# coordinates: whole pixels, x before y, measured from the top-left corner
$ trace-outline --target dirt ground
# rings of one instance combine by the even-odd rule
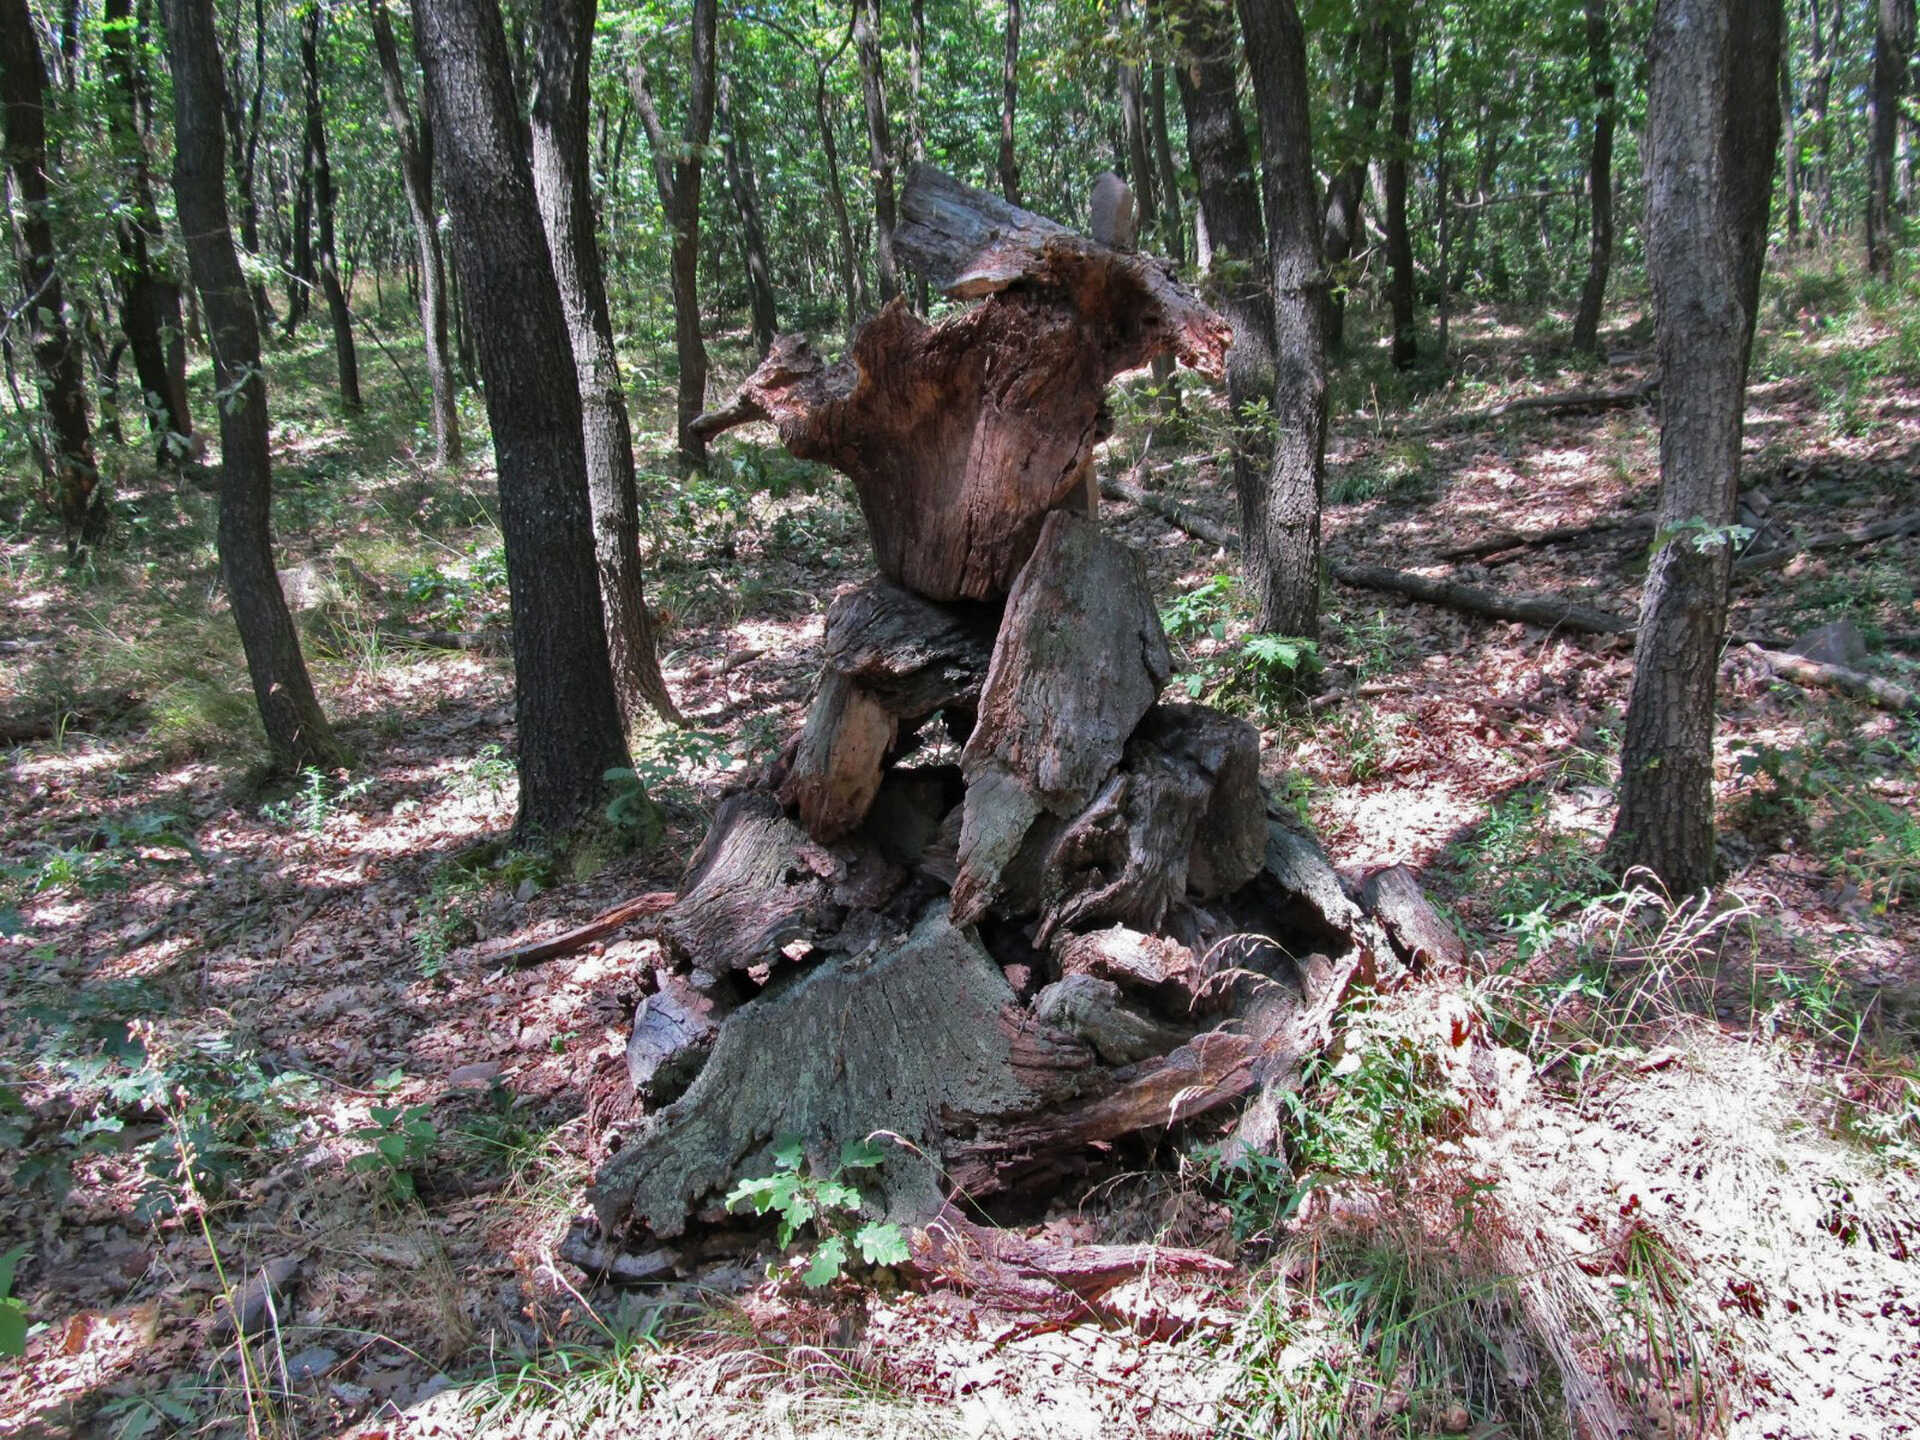
[[[262,785],[204,540],[205,496],[181,489],[175,528],[92,588],[52,569],[44,536],[9,538],[0,572],[0,710],[125,687],[135,702],[16,745],[0,769],[3,900],[0,1249],[25,1246],[12,1287],[33,1327],[24,1359],[0,1360],[0,1428],[14,1435],[1148,1435],[1384,1433],[1892,1436],[1920,1431],[1920,1101],[1911,1056],[1920,1003],[1918,720],[1778,678],[1745,643],[1725,653],[1718,740],[1723,886],[1648,916],[1595,875],[1632,656],[1629,642],[1478,618],[1343,586],[1328,590],[1326,692],[1308,707],[1262,707],[1230,594],[1175,641],[1197,690],[1261,723],[1269,782],[1304,809],[1342,870],[1410,864],[1471,938],[1471,965],[1382,998],[1355,1028],[1418,1056],[1438,1116],[1382,1168],[1334,1176],[1270,1216],[1198,1159],[1205,1134],[1114,1155],[1090,1193],[1059,1196],[1044,1222],[1063,1237],[1168,1240],[1237,1260],[1225,1283],[1136,1282],[1117,1302],[1131,1321],[1061,1327],[943,1297],[848,1281],[819,1295],[763,1278],[765,1255],[715,1261],[668,1291],[596,1292],[556,1254],[604,1139],[650,944],[617,940],[536,968],[502,969],[487,957],[675,881],[718,791],[800,723],[827,600],[868,571],[857,514],[844,492],[746,439],[703,489],[661,484],[653,496],[653,599],[666,621],[666,675],[697,734],[643,736],[635,765],[661,809],[654,845],[567,868],[500,849],[513,817],[510,667],[484,644],[502,603],[487,575],[486,474],[432,478],[396,454],[368,481],[364,438],[318,421],[280,428],[285,549],[331,586],[302,617],[328,709],[360,758],[352,776]],[[1651,516],[1658,492],[1657,436],[1648,407],[1407,433],[1492,400],[1644,379],[1644,356],[1591,376],[1551,356],[1529,328],[1487,311],[1460,325],[1453,387],[1372,404],[1343,391],[1329,462],[1328,554],[1633,614],[1651,532],[1620,527],[1455,563],[1440,552],[1488,536]],[[1736,579],[1732,631],[1775,647],[1843,618],[1869,639],[1873,674],[1914,686],[1920,535],[1804,552],[1800,543],[1920,510],[1920,370],[1854,364],[1904,342],[1897,318],[1864,308],[1829,322],[1783,302],[1762,343],[1751,400],[1746,495],[1789,561]],[[1225,524],[1233,513],[1197,388],[1184,436],[1131,399],[1101,464]],[[1451,1334],[1427,1308],[1357,1309],[1359,1256],[1390,1240],[1416,1280],[1460,1300],[1476,1361],[1429,1366],[1445,1394],[1408,1383],[1382,1339]],[[1110,505],[1108,523],[1145,553],[1164,604],[1232,571],[1233,560],[1148,512]],[[427,648],[376,628],[374,613],[475,637],[478,648]]]

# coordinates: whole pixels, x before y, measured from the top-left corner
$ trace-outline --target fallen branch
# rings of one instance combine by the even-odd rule
[[[1796,547],[1785,547],[1743,557],[1735,561],[1733,568],[1736,575],[1754,574],[1782,567],[1801,554],[1832,549],[1850,548],[1920,533],[1920,510],[1888,520],[1811,538]]]
[[[1107,499],[1126,502],[1154,513],[1188,534],[1229,551],[1238,551],[1239,538],[1226,528],[1169,498],[1151,493],[1120,479],[1103,478],[1100,483],[1101,494]]]
[[[479,963],[486,966],[501,965],[522,968],[546,962],[577,951],[615,932],[635,920],[663,912],[679,898],[675,891],[646,893],[610,908],[586,924],[547,940],[511,950],[476,957]]]
[[[1775,674],[1803,685],[1835,690],[1865,701],[1880,708],[1898,712],[1920,710],[1920,696],[1895,683],[1846,667],[1818,661],[1790,652],[1765,649],[1758,645],[1748,645],[1749,651],[1765,662]]]
[[[1467,544],[1447,548],[1437,552],[1439,558],[1451,561],[1476,560],[1514,550],[1544,547],[1596,535],[1623,532],[1652,532],[1655,523],[1651,517],[1635,516],[1613,518],[1528,533],[1502,531]]]
[[[1335,563],[1328,567],[1334,579],[1346,585],[1401,594],[1417,600],[1491,618],[1519,621],[1549,628],[1604,635],[1629,633],[1636,628],[1636,620],[1549,596],[1524,595],[1512,596],[1452,581],[1434,579],[1382,566]]]
[[[11,746],[52,739],[73,731],[93,731],[123,719],[138,709],[142,702],[139,696],[123,691],[101,691],[78,697],[70,705],[30,708],[0,715],[0,745]]]
[[[1385,427],[1379,433],[1389,438],[1408,438],[1472,428],[1518,414],[1529,413],[1548,415],[1592,414],[1635,407],[1649,399],[1658,389],[1658,379],[1650,379],[1622,389],[1572,392],[1549,395],[1519,397],[1477,409],[1457,412],[1431,421]]]

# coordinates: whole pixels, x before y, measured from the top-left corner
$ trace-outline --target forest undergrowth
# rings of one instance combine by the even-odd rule
[[[598,844],[564,857],[510,848],[514,793],[504,564],[488,461],[435,473],[394,364],[369,365],[363,418],[328,405],[329,355],[317,332],[270,355],[280,561],[326,707],[357,758],[349,771],[270,778],[214,558],[208,476],[163,474],[120,451],[115,549],[78,574],[61,566],[43,514],[10,514],[0,546],[0,713],[10,746],[0,778],[0,1340],[21,1333],[26,1356],[0,1360],[0,1425],[18,1436],[930,1435],[1897,1435],[1920,1429],[1920,1070],[1920,719],[1781,679],[1743,642],[1723,658],[1717,790],[1725,881],[1706,896],[1660,896],[1602,870],[1630,643],[1485,620],[1333,585],[1318,648],[1251,636],[1233,558],[1126,504],[1102,512],[1147,558],[1182,667],[1172,687],[1255,719],[1272,790],[1312,822],[1342,868],[1412,864],[1467,938],[1470,963],[1352,1004],[1335,1047],[1309,1069],[1288,1154],[1227,1164],[1204,1126],[1116,1150],[1030,1222],[1054,1237],[1195,1245],[1238,1262],[1224,1284],[1145,1278],[1116,1296],[1135,1324],[1050,1326],[896,1288],[884,1267],[806,1289],[807,1236],[768,1269],[772,1240],[676,1287],[598,1291],[558,1255],[617,1101],[628,1019],[653,943],[618,940],[537,968],[500,969],[489,954],[675,880],[722,786],[772,754],[803,717],[826,601],[871,569],[859,513],[841,482],[750,430],[682,479],[664,436],[670,388],[637,395],[650,598],[662,621],[664,669],[691,727],[639,733]],[[1451,369],[1395,374],[1364,315],[1337,376],[1325,530],[1331,555],[1634,612],[1650,536],[1658,485],[1657,436],[1647,407],[1446,428],[1445,418],[1507,399],[1645,379],[1651,327],[1617,331],[1611,366],[1569,358],[1561,317],[1484,308],[1456,318]],[[1771,280],[1749,399],[1746,496],[1760,543],[1789,546],[1920,508],[1920,297],[1819,266]],[[1736,578],[1732,631],[1772,648],[1845,620],[1884,680],[1920,684],[1920,540],[1911,534],[1753,567]],[[1230,524],[1217,400],[1184,376],[1180,414],[1139,375],[1122,384],[1102,470]],[[1441,553],[1487,536],[1587,526],[1581,535],[1452,561]],[[736,378],[750,361],[736,336],[718,351]]]

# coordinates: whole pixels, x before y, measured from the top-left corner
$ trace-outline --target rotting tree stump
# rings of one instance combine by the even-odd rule
[[[843,470],[859,491],[881,577],[839,595],[828,610],[821,682],[804,728],[769,772],[721,804],[674,904],[643,921],[669,960],[641,1009],[628,1058],[642,1112],[597,1175],[592,1197],[603,1236],[672,1238],[723,1218],[722,1199],[737,1180],[770,1172],[775,1137],[796,1132],[817,1157],[875,1133],[892,1140],[875,1203],[893,1219],[923,1224],[954,1205],[1055,1185],[1087,1171],[1106,1147],[1244,1102],[1231,1143],[1268,1150],[1283,1142],[1281,1095],[1328,1036],[1349,988],[1400,968],[1396,939],[1433,949],[1405,882],[1348,890],[1316,842],[1265,797],[1254,727],[1211,708],[1159,700],[1173,666],[1139,555],[1099,529],[1090,468],[1113,375],[1166,354],[1217,374],[1230,331],[1151,257],[1114,251],[922,167],[906,189],[896,250],[948,296],[981,302],[930,327],[896,303],[862,328],[844,361],[829,367],[795,336],[780,340],[733,400],[697,424],[706,436],[754,419],[772,420],[789,450]],[[1392,899],[1390,925],[1367,911],[1373,895]]]

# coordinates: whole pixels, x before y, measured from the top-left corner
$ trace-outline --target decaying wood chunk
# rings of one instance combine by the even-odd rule
[[[1101,534],[1092,521],[1060,511],[1048,517],[1038,545],[1011,593],[980,701],[978,720],[961,757],[968,785],[953,894],[956,921],[968,924],[986,910],[1000,889],[1002,873],[1020,851],[1036,818],[1044,811],[1065,818],[1076,814],[1097,796],[1171,671],[1171,659],[1140,556],[1122,543]]]
[[[881,785],[886,755],[898,736],[898,721],[889,709],[858,683],[831,669],[825,672],[778,797],[783,803],[796,808],[806,833],[818,842],[833,843],[853,831],[863,821]]]
[[[1174,279],[1165,263],[1153,257],[1115,250],[922,164],[914,166],[901,205],[902,222],[893,233],[897,252],[938,290],[956,299],[972,299],[1003,292],[1012,287],[1066,293],[1083,316],[1107,320],[1114,333],[1100,338],[1113,347],[1114,375],[1170,351],[1184,364],[1219,379],[1232,338],[1231,327]]]
[[[909,1238],[910,1258],[904,1268],[910,1280],[926,1288],[956,1291],[998,1308],[1026,1310],[1064,1322],[1101,1317],[1100,1298],[1120,1284],[1151,1271],[1159,1275],[1226,1274],[1233,1270],[1232,1263],[1199,1251],[1154,1246],[1074,1245],[1051,1244],[1002,1229],[973,1225],[950,1206]]]
[[[941,1207],[938,1175],[931,1158],[939,1156],[946,1111],[988,1116],[1026,1113],[1078,1092],[1094,1067],[1089,1048],[1029,1021],[1013,1019],[1014,993],[987,953],[936,904],[901,942],[875,955],[826,960],[747,1001],[727,1019],[710,1060],[683,1097],[646,1120],[597,1175],[591,1196],[604,1233],[615,1234],[632,1218],[665,1239],[681,1233],[691,1212],[718,1197],[739,1177],[772,1172],[771,1141],[784,1132],[798,1133],[813,1154],[834,1155],[843,1143],[886,1131],[919,1148],[892,1144],[878,1181],[894,1218],[923,1219]]]
[[[1402,864],[1370,871],[1361,885],[1358,899],[1362,909],[1380,922],[1400,960],[1413,969],[1429,972],[1439,969],[1455,970],[1466,962],[1466,947],[1458,934],[1425,895],[1414,872]]]
[[[734,1005],[722,982],[700,986],[687,976],[667,972],[654,993],[644,998],[637,1009],[626,1053],[629,1082],[638,1098],[653,1106],[676,1099],[693,1080],[710,1055],[723,1021]]]
[[[884,580],[875,580],[837,598],[828,609],[822,653],[826,667],[855,681],[904,721],[916,721],[948,706],[974,709],[990,660],[1000,615],[998,607],[958,602],[940,605]]]
[[[1189,996],[1198,984],[1197,961],[1192,952],[1177,941],[1116,925],[1107,929],[1069,937],[1057,950],[1062,976],[1083,974],[1117,983],[1124,988],[1162,997],[1171,992]]]
[[[802,826],[818,842],[833,843],[859,827],[879,790],[886,760],[903,732],[946,707],[970,713],[976,706],[990,658],[997,615],[990,607],[967,604],[937,605],[885,581],[874,581],[836,599],[828,611],[822,680],[779,792],[782,802],[797,809]]]
[[[1070,975],[1044,988],[1035,999],[1032,1013],[1045,1024],[1077,1036],[1090,1044],[1103,1061],[1111,1065],[1133,1064],[1173,1050],[1192,1034],[1191,1030],[1168,1025],[1124,1001],[1118,984],[1082,974]]]
[[[1092,803],[1071,821],[1048,855],[1042,892],[1043,909],[1038,942],[1044,946],[1056,931],[1111,921],[1155,931],[1190,889],[1202,899],[1238,888],[1260,871],[1265,857],[1265,804],[1259,786],[1259,736],[1250,724],[1206,707],[1161,704],[1149,711],[1126,745],[1121,767]]]
[[[934,600],[993,599],[1006,594],[1031,551],[1047,513],[1064,506],[1090,508],[1092,448],[1107,431],[1104,394],[1111,377],[1170,351],[1211,374],[1221,373],[1231,329],[1150,258],[1116,252],[920,166],[903,199],[904,222],[893,232],[901,253],[957,298],[991,295],[987,303],[928,326],[897,301],[860,329],[845,359],[829,367],[801,337],[782,337],[729,404],[694,423],[703,437],[754,419],[772,420],[791,454],[831,465],[854,481],[882,575]]]
[[[829,912],[831,864],[823,864],[806,834],[785,817],[774,797],[745,791],[722,802],[705,839],[693,857],[681,899],[661,918],[660,930],[665,939],[696,968],[714,976],[779,960],[782,947],[795,940],[809,938],[824,926]]]

